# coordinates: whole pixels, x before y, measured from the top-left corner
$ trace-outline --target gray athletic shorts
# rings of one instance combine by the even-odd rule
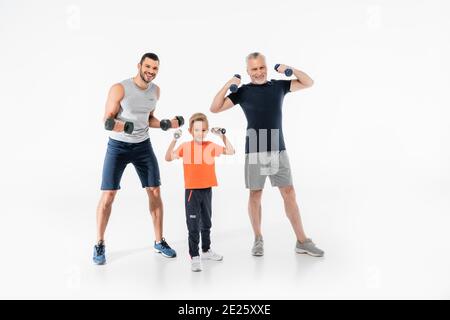
[[[252,190],[262,190],[265,184],[266,178],[269,177],[272,187],[281,187],[290,186],[293,184],[289,159],[286,150],[281,151],[276,151],[252,153],[246,154],[245,159],[245,180],[246,188]]]

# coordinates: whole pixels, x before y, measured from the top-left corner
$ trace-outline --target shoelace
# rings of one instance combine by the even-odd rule
[[[105,247],[102,245],[98,246],[96,246],[96,251],[97,255],[103,255],[105,250]]]
[[[160,244],[165,248],[168,249],[172,249],[170,247],[165,240],[166,239],[162,239]]]
[[[257,239],[259,240],[257,240],[253,243],[255,243],[255,246],[262,246],[263,244],[263,240]]]
[[[307,239],[304,243],[304,245],[306,245],[310,244],[311,246],[315,246],[315,244],[311,239]]]

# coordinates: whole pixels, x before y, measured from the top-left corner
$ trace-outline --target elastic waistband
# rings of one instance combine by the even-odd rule
[[[187,188],[184,190],[189,191],[207,191],[212,189],[212,187],[209,187],[207,188],[191,189],[187,189]]]
[[[145,140],[141,142],[136,143],[126,142],[118,140],[112,139],[110,136],[109,138],[109,142],[122,146],[127,147],[137,146],[146,144],[151,143],[150,140],[150,138],[148,138]]]

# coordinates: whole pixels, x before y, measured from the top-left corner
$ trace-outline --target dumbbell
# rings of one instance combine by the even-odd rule
[[[179,139],[180,138],[182,134],[182,130],[180,129],[179,129],[174,132],[174,137],[175,139]]]
[[[167,119],[164,119],[160,121],[160,127],[164,132],[172,127],[171,120]],[[184,118],[181,116],[177,116],[175,117],[178,121],[179,127],[183,126],[184,124]]]
[[[109,131],[112,131],[115,125],[115,119],[113,118],[108,118],[105,122],[105,129]],[[124,125],[124,132],[128,134],[132,134],[133,130],[134,130],[134,126],[133,122],[127,121],[126,121]]]
[[[230,89],[230,91],[234,93],[235,92],[238,90],[238,85],[234,84],[232,84],[229,89]],[[241,79],[241,76],[238,74],[236,74],[233,76],[239,79]]]
[[[290,68],[287,68],[284,72],[287,77],[288,77],[292,76],[293,72],[294,71]],[[279,68],[280,64],[276,64],[274,68],[276,72],[277,70],[278,72],[278,66]]]
[[[219,133],[224,134],[226,133],[226,129],[225,128],[215,127],[211,129],[211,132],[214,133]]]

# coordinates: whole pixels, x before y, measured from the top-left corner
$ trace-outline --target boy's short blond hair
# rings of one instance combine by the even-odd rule
[[[209,125],[208,120],[206,115],[202,113],[196,113],[192,115],[189,120],[189,127],[190,131],[192,129],[195,122],[197,121],[201,121],[206,123],[207,128],[209,128]]]

